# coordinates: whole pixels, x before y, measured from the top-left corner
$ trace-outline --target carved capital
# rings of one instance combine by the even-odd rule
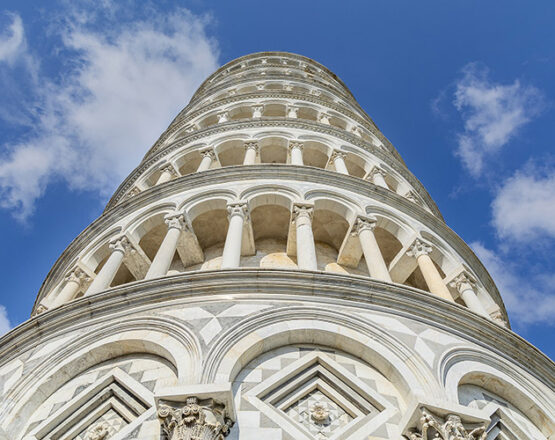
[[[449,283],[450,287],[456,288],[458,292],[461,293],[466,290],[474,290],[476,283],[476,281],[468,272],[464,271],[458,275]]]
[[[355,126],[351,128],[351,132],[356,135],[360,137],[361,137],[363,132],[361,127],[357,126]]]
[[[302,151],[304,147],[304,144],[301,142],[295,141],[291,141],[289,144],[289,150],[298,149]]]
[[[411,190],[412,191],[408,191],[404,196],[405,198],[414,203],[419,204],[420,204],[420,201],[418,197],[415,192]]]
[[[251,106],[253,114],[252,115],[253,118],[258,118],[262,117],[262,113],[264,109],[264,105],[253,105]]]
[[[424,408],[421,408],[421,416],[418,424],[418,428],[410,430],[405,434],[405,438],[412,440],[426,440],[430,439],[455,440],[485,440],[487,435],[486,425],[482,424],[472,429],[464,426],[460,416],[456,414],[449,414],[444,418],[438,416],[433,414]]]
[[[141,191],[138,187],[134,186],[134,188],[133,186],[126,195],[126,198],[130,198],[140,193]]]
[[[364,230],[368,230],[372,232],[375,228],[378,220],[372,217],[366,217],[360,216],[358,217],[357,217],[353,231],[358,235]]]
[[[208,149],[201,150],[200,153],[203,158],[208,157],[212,160],[216,159],[215,158],[215,154],[212,148],[206,148]]]
[[[134,251],[134,249],[131,243],[127,237],[125,236],[119,236],[110,241],[109,246],[109,248],[113,251],[111,252],[118,251],[124,253],[124,254],[128,252]]]
[[[173,165],[169,164],[164,164],[160,169],[161,173],[168,173],[172,175],[173,177],[177,177],[177,173]]]
[[[340,159],[344,160],[346,157],[346,153],[339,151],[335,150],[332,154],[330,160],[333,161]]]
[[[81,286],[85,283],[89,282],[90,278],[81,268],[77,267],[71,271],[67,274],[65,278],[66,282],[74,282]]]
[[[261,91],[264,90],[265,86],[265,84],[263,83],[257,83],[256,86],[257,90]]]
[[[422,240],[417,238],[414,242],[410,247],[406,254],[410,257],[418,258],[423,255],[426,255],[432,252],[432,247],[426,242]]]
[[[248,217],[248,204],[245,202],[231,202],[233,203],[228,203],[227,207],[228,213],[230,218],[237,215],[242,217],[244,220],[249,218]]]
[[[226,416],[226,410],[225,405],[210,399],[200,400],[196,397],[188,397],[185,403],[179,404],[172,402],[164,402],[160,404],[157,414],[160,419],[162,432],[167,440],[221,440],[228,435],[233,424],[232,420]]]
[[[35,310],[34,316],[35,314],[35,316],[43,313],[49,310],[48,307],[43,304],[39,304]]]
[[[312,221],[312,218],[314,213],[314,209],[313,205],[309,204],[294,204],[293,207],[293,222],[297,222],[296,221],[303,218]]]
[[[217,112],[218,123],[228,122],[228,112],[226,111],[218,113]]]
[[[285,84],[284,86],[284,90],[287,91],[291,91],[293,90],[293,86],[290,84]]]
[[[173,228],[181,230],[184,230],[187,226],[183,213],[175,212],[173,213],[167,214],[164,218],[164,220],[169,229]]]
[[[318,119],[320,123],[322,123],[328,125],[330,124],[330,120],[331,116],[325,113],[321,113],[323,114],[320,114]]]
[[[297,114],[299,109],[298,107],[290,106],[289,105],[287,112],[287,116],[290,118],[297,118]]]
[[[254,149],[258,154],[259,148],[258,141],[248,141],[244,143],[245,149],[245,150]]]
[[[368,177],[373,178],[374,175],[378,174],[385,178],[387,176],[387,172],[383,169],[377,166],[374,166],[370,171],[368,174]]]

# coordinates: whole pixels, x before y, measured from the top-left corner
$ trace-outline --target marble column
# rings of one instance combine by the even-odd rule
[[[252,118],[261,118],[262,116],[263,111],[264,107],[263,105],[253,105],[252,108]]]
[[[248,218],[248,206],[246,202],[235,202],[233,203],[229,203],[227,207],[229,216],[229,224],[223,252],[221,267],[222,269],[239,267],[241,254],[242,240],[244,223]]]
[[[312,220],[314,208],[310,205],[297,204],[293,206],[293,221],[295,222],[296,234],[296,240],[297,262],[299,269],[310,270],[317,270],[317,262],[315,245],[312,228]]]
[[[346,153],[344,153],[339,151],[335,151],[332,153],[331,160],[335,167],[336,171],[342,174],[349,175],[345,162]]]
[[[383,281],[392,282],[391,278],[374,234],[374,230],[376,226],[377,220],[371,217],[358,217],[355,226],[355,230],[359,238],[361,246],[370,276]]]
[[[360,137],[362,137],[362,129],[358,126],[354,126],[351,128],[351,132],[357,136]]]
[[[121,265],[126,252],[131,246],[128,238],[124,236],[120,236],[110,242],[109,246],[111,253],[106,262],[100,271],[96,276],[85,294],[87,296],[95,294],[108,288],[112,282]]]
[[[291,156],[291,164],[294,165],[302,165],[304,164],[303,159],[303,144],[300,142],[295,141],[291,141],[289,145],[290,152]]]
[[[210,169],[211,166],[214,159],[215,159],[215,155],[212,149],[207,149],[200,151],[202,158],[202,159],[197,170],[197,172],[205,171],[206,170]]]
[[[229,117],[228,111],[224,111],[224,112],[219,113],[216,115],[218,119],[218,123],[224,123],[228,121],[228,115]]]
[[[368,176],[375,185],[382,187],[386,189],[390,189],[389,188],[385,180],[385,176],[387,175],[386,171],[379,167],[375,166],[371,170],[368,175]]]
[[[287,117],[290,118],[295,119],[299,116],[297,116],[299,108],[297,107],[289,106],[287,110]]]
[[[432,251],[432,246],[420,239],[416,239],[407,252],[408,256],[416,258],[419,267],[429,289],[431,293],[450,301],[454,301],[452,296],[444,282],[438,270],[429,255]]]
[[[254,165],[256,161],[256,159],[259,149],[258,142],[256,141],[247,141],[249,142],[245,142],[245,154],[244,158],[243,165]]]
[[[491,319],[475,292],[476,281],[472,276],[465,271],[463,271],[452,280],[449,285],[458,291],[467,307],[474,312],[487,318]]]
[[[173,260],[177,247],[180,236],[186,225],[184,221],[184,217],[182,213],[172,213],[165,216],[165,222],[169,228],[146,274],[145,279],[149,279],[161,277],[166,275]]]
[[[177,173],[175,169],[171,164],[167,164],[161,168],[161,173],[156,183],[156,185],[158,185],[167,182],[171,180],[175,177],[177,177]]]
[[[85,282],[89,282],[90,278],[80,267],[75,267],[65,278],[65,284],[61,291],[57,294],[53,300],[51,307],[57,307],[66,303],[72,300],[77,294]]]
[[[330,115],[329,115],[325,113],[321,113],[318,118],[319,122],[326,125],[330,125]]]

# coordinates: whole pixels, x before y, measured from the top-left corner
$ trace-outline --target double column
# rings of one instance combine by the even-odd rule
[[[173,260],[181,234],[186,229],[186,223],[182,213],[172,213],[165,216],[165,222],[169,228],[147,272],[145,279],[150,279],[165,276],[167,273]]]
[[[240,263],[243,235],[244,224],[248,219],[248,207],[247,203],[243,201],[228,203],[227,207],[229,218],[229,224],[222,257],[221,269],[223,269],[239,267]]]
[[[389,282],[392,282],[390,275],[375,237],[374,232],[377,222],[376,218],[370,217],[365,217],[359,216],[356,221],[354,231],[359,237],[360,243],[370,276],[377,279]]]
[[[111,253],[104,265],[91,284],[85,294],[87,296],[100,292],[108,288],[112,282],[123,261],[126,252],[131,248],[131,244],[126,236],[120,236],[110,242],[109,246]]]
[[[314,238],[312,228],[312,221],[314,209],[312,204],[304,204],[298,203],[293,206],[293,214],[292,219],[295,225],[297,262],[299,269],[310,270],[317,270],[317,262]]]
[[[429,255],[432,251],[432,246],[422,240],[417,238],[407,252],[407,256],[415,258],[428,287],[431,293],[450,301],[454,301],[452,296],[444,282],[438,270]]]
[[[476,282],[472,276],[465,271],[463,271],[452,280],[449,285],[458,291],[467,307],[474,312],[487,318],[491,319],[475,292]]]

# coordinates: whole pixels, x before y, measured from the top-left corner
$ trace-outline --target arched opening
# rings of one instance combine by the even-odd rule
[[[329,154],[330,148],[319,142],[311,141],[303,141],[303,163],[307,166],[311,166],[323,169],[325,168],[329,159]]]
[[[261,163],[287,163],[288,143],[287,139],[276,137],[268,137],[270,138],[265,138],[259,141],[260,151],[260,159]]]
[[[245,141],[240,139],[235,139],[233,140],[225,141],[216,147],[215,150],[218,157],[220,163],[222,167],[229,166],[242,165],[244,160],[245,152]]]
[[[190,174],[196,172],[202,159],[202,158],[198,150],[192,151],[178,158],[175,162],[179,172],[181,176]]]

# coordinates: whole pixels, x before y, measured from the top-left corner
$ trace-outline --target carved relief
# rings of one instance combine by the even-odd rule
[[[410,440],[427,440],[431,439],[436,440],[485,440],[487,433],[485,423],[473,429],[469,430],[464,426],[460,417],[455,414],[449,414],[444,419],[431,413],[424,408],[421,408],[421,417],[419,421],[419,429],[412,430],[407,433],[405,437]]]

